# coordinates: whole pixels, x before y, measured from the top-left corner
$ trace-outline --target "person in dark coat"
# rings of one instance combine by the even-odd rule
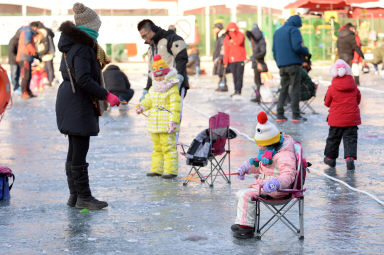
[[[38,28],[39,32],[43,35],[43,37],[40,42],[43,47],[42,47],[41,51],[42,52],[38,51],[39,56],[44,63],[44,69],[47,74],[48,78],[48,83],[45,85],[51,86],[53,81],[55,77],[54,72],[53,59],[55,55],[55,48],[54,44],[53,39],[55,35],[51,29],[44,26],[43,22],[38,22]]]
[[[339,152],[339,146],[342,139],[344,144],[344,156],[348,170],[352,170],[355,169],[354,162],[357,158],[357,150],[358,128],[357,126],[361,124],[359,105],[361,100],[361,94],[354,81],[350,67],[346,62],[339,58],[331,68],[332,82],[327,91],[325,98],[325,105],[329,107],[328,124],[330,126],[324,153],[325,157],[323,162],[331,167],[335,167]]]
[[[134,90],[132,89],[129,81],[127,76],[122,72],[118,66],[114,65],[109,65],[103,73],[106,88],[112,93],[119,97],[120,101],[127,103],[130,101],[134,94]]]
[[[17,62],[16,59],[20,34],[22,28],[19,28],[15,34],[10,40],[8,46],[8,62],[10,66],[10,69],[11,83],[13,87],[13,91],[21,90],[20,89],[20,82],[19,84],[20,76],[20,67]]]
[[[357,45],[355,37],[354,28],[354,27],[351,23],[347,23],[340,31],[338,37],[337,43],[337,47],[339,59],[343,59],[344,61],[348,63],[349,66],[352,66],[352,61],[354,57],[354,52],[356,51],[360,57],[364,59],[364,55],[361,50],[361,48]]]
[[[213,73],[214,75],[218,75],[219,79],[218,87],[215,91],[224,92],[228,91],[226,75],[226,69],[224,68],[223,59],[224,51],[223,47],[224,39],[226,35],[226,32],[221,22],[219,22],[214,25],[214,32],[216,36],[216,38],[213,55],[213,63],[214,61]]]
[[[257,24],[254,24],[251,31],[247,31],[246,34],[247,38],[251,41],[252,50],[253,54],[251,57],[252,65],[254,72],[254,81],[256,86],[255,93],[255,98],[252,98],[251,101],[259,103],[261,99],[260,88],[262,84],[261,79],[261,75],[260,77],[261,72],[267,72],[268,70],[267,66],[264,59],[266,52],[266,43],[263,35]]]
[[[87,156],[90,140],[90,136],[97,136],[99,132],[99,118],[92,101],[105,99],[112,106],[119,105],[120,100],[114,95],[100,85],[100,79],[101,69],[105,64],[105,54],[101,49],[96,42],[101,22],[96,12],[80,3],[75,3],[73,7],[75,24],[69,21],[62,23],[59,29],[62,33],[58,44],[58,48],[63,54],[60,66],[60,70],[63,80],[58,90],[56,105],[56,115],[58,128],[62,134],[68,135],[69,144],[66,165],[66,172],[70,196],[67,204],[72,207],[92,209],[101,209],[108,206],[106,202],[98,200],[92,196],[89,185]],[[69,73],[67,70],[68,65]]]
[[[277,117],[276,121],[279,122],[287,121],[287,119],[284,115],[284,105],[285,101],[288,96],[288,91],[290,91],[292,114],[292,122],[298,122],[307,120],[300,115],[299,101],[300,103],[301,74],[302,57],[310,55],[308,51],[303,45],[303,40],[299,28],[303,25],[299,15],[294,15],[289,18],[282,27],[276,30],[273,39],[273,55],[277,65],[280,69],[281,87],[277,108]]]

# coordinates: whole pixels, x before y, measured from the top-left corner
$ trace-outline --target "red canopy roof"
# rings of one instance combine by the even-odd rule
[[[291,3],[284,7],[287,9],[306,8],[313,10],[320,10],[318,11],[341,9],[352,4],[371,2],[376,2],[379,0],[295,0],[297,1]]]

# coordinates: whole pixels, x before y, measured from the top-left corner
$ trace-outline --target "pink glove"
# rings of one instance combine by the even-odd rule
[[[136,108],[136,112],[137,114],[141,114],[144,110],[143,106],[139,105],[137,105]]]
[[[237,171],[239,174],[237,175],[240,180],[244,180],[244,176],[247,172],[248,175],[251,169],[251,163],[250,165],[249,161],[245,161],[239,168]]]
[[[106,98],[104,99],[109,103],[111,107],[115,106],[119,106],[120,102],[120,100],[117,96],[113,94],[108,91],[108,94]]]
[[[168,126],[167,131],[169,133],[175,132],[177,128],[177,123],[173,122],[170,122]]]

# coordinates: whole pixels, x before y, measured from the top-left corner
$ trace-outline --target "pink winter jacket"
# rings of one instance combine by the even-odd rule
[[[296,159],[294,151],[294,142],[291,136],[287,135],[284,135],[284,141],[281,149],[273,156],[271,165],[264,166],[261,163],[259,167],[252,166],[251,173],[259,175],[255,183],[251,185],[251,188],[259,189],[259,185],[275,177],[279,180],[280,184],[280,189],[286,189],[291,187],[295,179],[296,173]],[[270,196],[274,198],[280,198],[285,196],[288,194],[276,191],[275,191],[268,194]],[[267,194],[263,192],[263,189],[261,194]]]

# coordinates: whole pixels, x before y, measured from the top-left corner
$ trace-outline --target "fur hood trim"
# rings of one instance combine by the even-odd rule
[[[74,23],[70,21],[65,21],[60,25],[59,30],[60,31],[72,39],[74,43],[78,43],[87,45],[93,48],[97,47],[96,46],[96,43],[86,32],[82,31],[76,27]]]

